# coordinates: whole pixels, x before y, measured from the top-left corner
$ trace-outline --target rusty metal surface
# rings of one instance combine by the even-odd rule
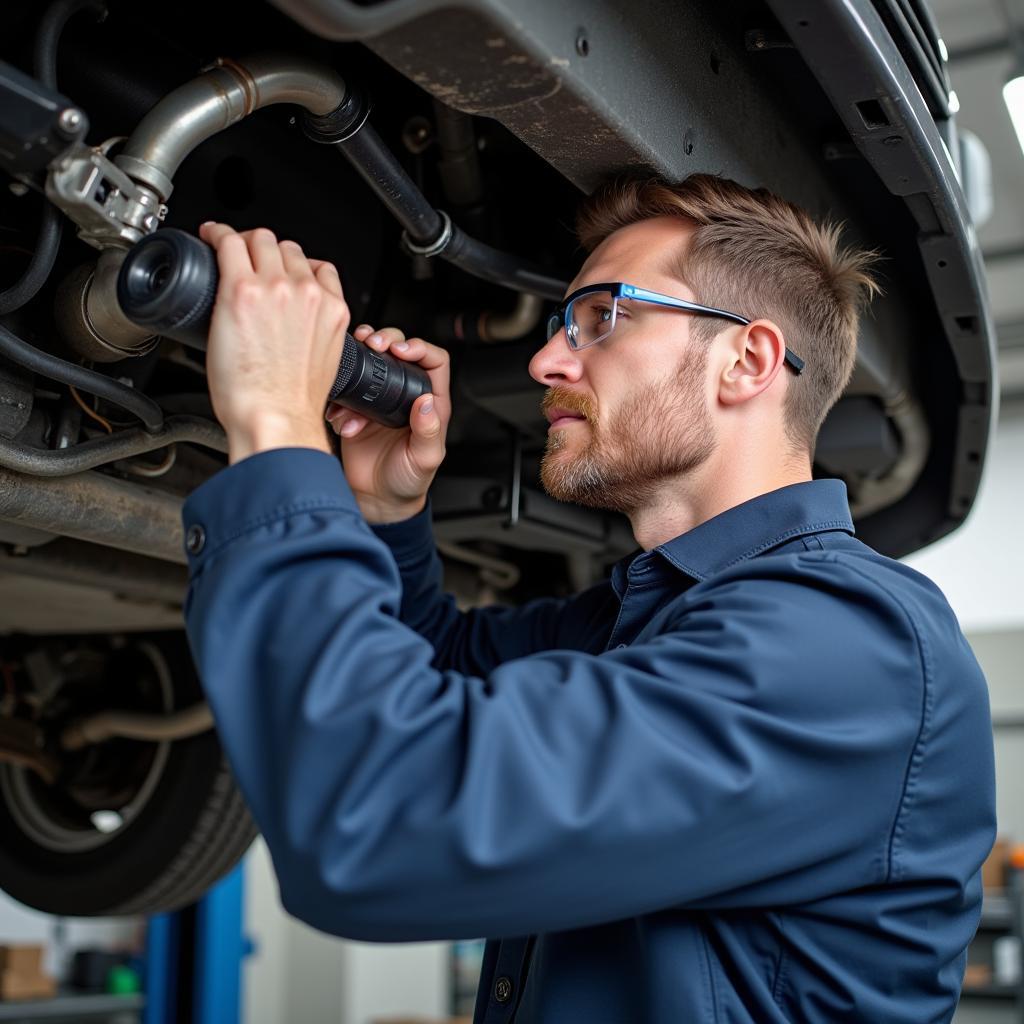
[[[108,437],[101,437],[60,450],[46,450],[0,438],[0,467],[33,476],[52,477],[65,477],[181,442],[191,442],[216,451],[227,452],[226,436],[218,424],[200,417],[180,415],[168,417],[161,429],[152,432],[139,428],[123,429]]]
[[[182,501],[178,497],[135,483],[128,483],[94,472],[55,479],[35,477],[0,468],[0,521],[6,521],[180,564],[185,564],[180,514]]]

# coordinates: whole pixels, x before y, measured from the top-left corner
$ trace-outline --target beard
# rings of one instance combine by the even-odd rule
[[[541,482],[546,492],[557,500],[623,513],[628,516],[651,503],[661,485],[673,477],[691,472],[709,459],[716,447],[713,423],[705,404],[704,383],[707,352],[685,362],[671,379],[630,392],[606,422],[599,420],[590,398],[559,386],[546,391],[541,410],[560,407],[585,416],[591,435],[586,441],[572,440],[568,432],[575,428],[562,428],[549,433],[541,465]]]

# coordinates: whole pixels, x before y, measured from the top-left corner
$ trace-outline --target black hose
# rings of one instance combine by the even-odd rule
[[[107,13],[106,5],[100,0],[57,0],[48,7],[41,20],[36,35],[33,56],[33,69],[35,77],[52,89],[57,89],[57,74],[56,69],[58,48],[61,35],[69,19],[82,9],[91,9],[99,20],[103,20]]]
[[[154,433],[162,428],[164,420],[163,412],[156,402],[142,393],[103,374],[56,357],[44,352],[20,338],[0,323],[0,354],[15,363],[51,379],[73,386],[111,402],[130,412],[142,421],[147,431]]]
[[[48,450],[31,447],[8,439],[0,438],[0,467],[33,476],[52,477],[68,476],[180,442],[190,442],[221,452],[228,452],[225,434],[218,424],[201,418],[188,416],[170,416],[159,432],[149,433],[139,428],[127,429],[106,437],[97,438],[60,450]]]
[[[518,258],[471,237],[453,224],[449,242],[439,254],[443,259],[480,278],[519,292],[526,292],[559,302],[561,302],[569,283],[553,277],[541,266],[525,262]]]
[[[422,194],[408,174],[371,125],[365,123],[356,133],[347,139],[333,144],[348,160],[404,228],[411,241],[418,245],[428,245],[438,238],[444,226],[443,219]]]
[[[348,160],[404,228],[409,243],[429,249],[437,243],[437,248],[426,255],[437,255],[475,276],[513,290],[530,292],[558,302],[564,295],[568,283],[550,275],[542,266],[531,264],[470,237],[452,225],[449,239],[441,245],[449,221],[431,206],[396,158],[369,123],[365,123],[352,136],[334,145]]]
[[[0,316],[9,313],[28,303],[39,291],[51,273],[57,256],[62,230],[62,215],[45,197],[39,230],[33,254],[27,268],[20,279],[12,286],[0,292]]]

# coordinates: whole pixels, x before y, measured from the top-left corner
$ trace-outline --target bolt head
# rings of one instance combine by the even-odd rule
[[[74,108],[67,108],[60,113],[58,120],[58,124],[61,130],[70,134],[75,132],[81,127],[83,120],[81,112]]]

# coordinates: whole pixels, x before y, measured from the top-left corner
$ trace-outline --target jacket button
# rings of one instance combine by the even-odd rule
[[[511,979],[506,976],[499,977],[495,984],[494,993],[495,999],[500,1003],[506,1003],[511,998],[513,990]]]
[[[197,555],[204,549],[206,538],[205,531],[201,525],[197,524],[193,524],[189,528],[186,535],[186,548],[189,553],[193,555]]]

